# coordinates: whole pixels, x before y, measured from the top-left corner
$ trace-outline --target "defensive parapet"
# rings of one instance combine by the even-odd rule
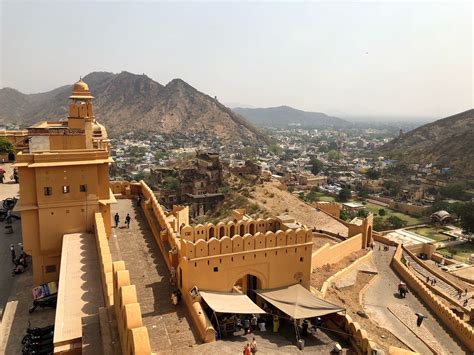
[[[96,243],[99,256],[100,269],[105,304],[108,308],[112,307],[114,313],[117,320],[117,332],[119,336],[122,354],[138,354],[142,355],[151,354],[151,350],[147,328],[143,324],[140,306],[137,300],[136,287],[130,283],[129,271],[127,270],[123,261],[117,261],[112,263],[111,253],[109,248],[103,220],[101,213],[95,213],[95,229]],[[112,344],[103,344],[106,348]]]

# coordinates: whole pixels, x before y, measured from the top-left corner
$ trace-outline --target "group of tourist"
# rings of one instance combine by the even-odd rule
[[[248,355],[257,353],[257,343],[255,338],[254,336],[251,342],[247,342],[245,346],[244,345],[243,353],[244,355]]]
[[[125,224],[127,228],[130,228],[131,217],[128,212],[125,218]],[[117,212],[114,216],[115,228],[117,228],[119,224],[120,220],[120,216]]]

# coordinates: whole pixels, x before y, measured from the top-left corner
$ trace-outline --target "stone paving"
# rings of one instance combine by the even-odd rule
[[[406,305],[397,304],[388,307],[389,310],[410,330],[426,344],[437,353],[442,354],[443,352],[442,348],[438,342],[433,336],[423,323],[419,328],[416,324],[416,317],[413,317],[412,310]]]
[[[423,324],[432,335],[437,339],[445,354],[463,354],[467,353],[463,346],[452,334],[422,302],[416,295],[410,292],[405,299],[400,299],[398,295],[397,288],[400,279],[390,267],[391,260],[395,251],[395,247],[391,247],[389,251],[378,250],[377,242],[373,253],[375,264],[379,272],[379,276],[375,281],[367,290],[363,298],[364,308],[371,318],[375,320],[379,325],[389,330],[410,347],[421,354],[428,354],[432,353],[429,348],[406,327],[400,320],[390,313],[387,307],[392,307],[396,305],[405,305],[407,308],[407,314],[411,314],[414,319],[416,319],[415,313],[422,313],[428,317]]]
[[[142,211],[134,205],[132,200],[120,199],[117,204],[112,206],[112,215],[118,212],[121,219],[120,227],[112,230],[113,235],[110,240],[111,250],[113,260],[124,260],[127,268],[130,272],[131,283],[136,286],[138,301],[140,305],[144,324],[148,330],[152,351],[162,353],[183,353],[198,342],[198,338],[184,303],[176,307],[171,304],[170,299],[171,292],[175,289],[169,283],[169,272],[148,226]],[[132,219],[129,230],[124,225],[125,215],[129,212]]]
[[[21,344],[21,340],[25,333],[29,321],[33,327],[43,327],[49,325],[54,324],[55,314],[55,309],[47,308],[42,309],[38,308],[35,312],[31,314],[28,312],[29,308],[32,304],[32,297],[31,290],[34,286],[33,281],[33,274],[30,266],[24,274],[15,276],[15,278],[11,278],[11,270],[10,273],[10,277],[12,280],[11,289],[11,293],[8,299],[9,302],[17,302],[13,318],[8,339],[5,339],[5,354],[21,354],[22,345]],[[1,340],[0,343],[0,354],[1,350]],[[6,324],[4,325],[8,327],[10,325]]]
[[[415,261],[408,255],[404,253],[404,258],[408,261],[411,268],[415,271],[415,275],[419,277],[422,282],[427,283],[427,276],[431,279],[436,279],[436,283],[434,286],[430,284],[433,287],[451,299],[454,303],[459,305],[463,305],[465,299],[468,301],[467,308],[474,307],[474,297],[473,299],[474,292],[468,292],[467,295],[462,294],[459,299],[457,289],[442,280],[428,270],[424,268]]]

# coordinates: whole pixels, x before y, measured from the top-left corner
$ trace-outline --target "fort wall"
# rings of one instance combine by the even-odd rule
[[[314,207],[316,207],[315,208],[325,212],[330,215],[339,219],[341,209],[341,205],[339,203],[335,202],[315,202],[310,205]]]
[[[151,351],[147,328],[143,325],[142,316],[139,303],[138,304],[135,285],[131,285],[130,281],[129,272],[126,268],[123,261],[112,262],[112,259],[108,243],[106,231],[101,213],[95,213],[95,229],[96,243],[99,256],[100,271],[105,304],[109,309],[111,306],[115,313],[117,328],[120,340],[120,344],[123,354],[133,354],[140,355],[151,354]]]
[[[339,262],[340,260],[356,251],[360,250],[362,246],[362,234],[360,233],[344,241],[333,245],[331,245],[328,243],[324,245],[316,251],[312,253],[311,260],[312,258],[311,267],[313,269],[318,268],[323,266],[327,264],[333,264]]]
[[[401,245],[398,245],[391,264],[393,268],[407,284],[428,306],[440,319],[462,342],[472,353],[474,350],[474,331],[472,327],[463,321],[434,294],[430,291],[428,287],[406,267],[402,261],[403,249]]]

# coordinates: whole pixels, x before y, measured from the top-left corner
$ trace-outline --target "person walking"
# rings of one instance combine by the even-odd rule
[[[131,219],[130,215],[127,213],[125,220],[125,223],[128,229],[130,227],[130,223]]]
[[[250,344],[250,350],[252,354],[256,354],[257,350],[257,343],[255,338],[254,336]]]
[[[258,319],[256,315],[254,314],[253,314],[250,321],[251,327],[251,331],[255,331],[257,328],[258,323]]]
[[[11,259],[14,264],[15,264],[16,256],[16,254],[15,249],[13,244],[10,244]]]
[[[250,321],[248,317],[245,317],[243,321],[243,323],[244,335],[248,334],[250,329]]]
[[[417,326],[420,327],[424,319],[428,318],[427,317],[420,313],[415,313],[417,316]]]
[[[118,213],[117,212],[114,216],[115,226],[116,229],[118,227],[120,218]]]
[[[245,346],[244,345],[243,354],[246,355],[251,355],[250,345],[251,344],[247,342]]]

